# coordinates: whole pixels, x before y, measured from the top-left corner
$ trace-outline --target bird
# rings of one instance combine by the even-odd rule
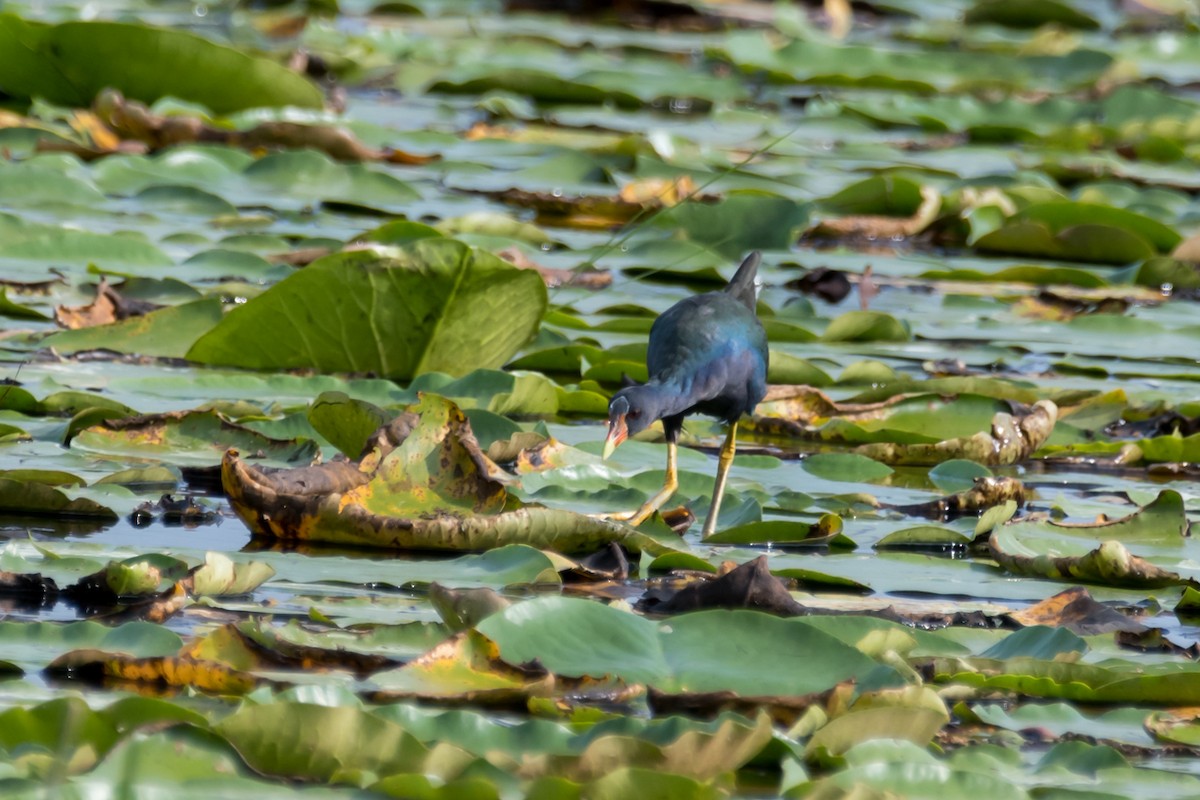
[[[677,490],[677,444],[684,418],[696,412],[712,416],[728,425],[728,432],[720,451],[711,505],[702,531],[705,538],[714,532],[728,474],[736,448],[736,432],[739,419],[765,397],[769,356],[767,335],[756,314],[756,277],[762,254],[750,252],[725,288],[683,299],[657,317],[650,330],[647,355],[648,383],[623,388],[612,396],[603,456],[606,460],[621,443],[661,419],[667,446],[666,476],[663,487],[628,518],[629,525],[640,525],[664,504]]]

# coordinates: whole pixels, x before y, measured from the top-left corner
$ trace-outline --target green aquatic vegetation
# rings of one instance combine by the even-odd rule
[[[265,8],[124,3],[9,7],[0,21],[0,512],[1,794],[291,796],[298,781],[314,797],[943,796],[1195,796],[1197,566],[1191,526],[1200,514],[1196,206],[1200,44],[1187,8],[1052,2],[826,4],[626,3],[517,11],[504,3],[340,1]],[[634,530],[619,519],[664,485],[662,432],[654,426],[602,459],[607,400],[627,380],[642,380],[653,318],[685,296],[719,287],[748,250],[763,251],[758,313],[770,340],[769,395],[744,422],[715,535],[699,537],[722,428],[692,416],[681,435],[675,503]]]

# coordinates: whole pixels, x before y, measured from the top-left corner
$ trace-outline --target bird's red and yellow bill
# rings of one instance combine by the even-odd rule
[[[618,446],[627,439],[628,433],[625,415],[620,415],[614,420],[610,420],[608,433],[605,442],[603,453],[603,458],[608,459]]]

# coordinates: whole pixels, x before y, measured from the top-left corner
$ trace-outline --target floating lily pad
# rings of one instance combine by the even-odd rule
[[[197,339],[217,325],[222,319],[221,302],[215,299],[203,299],[105,325],[55,333],[42,340],[43,345],[67,354],[96,349],[110,350],[115,352],[182,359]]]
[[[71,444],[74,449],[106,455],[158,460],[178,465],[197,466],[211,466],[220,463],[227,448],[238,447],[257,454],[274,464],[310,463],[319,450],[311,440],[299,441],[274,440],[248,428],[230,422],[215,411],[189,411],[115,419],[86,429],[76,435]]]
[[[1143,260],[1160,253],[1169,253],[1183,238],[1167,226],[1147,217],[1121,209],[1085,203],[1049,202],[1030,206],[1013,217],[999,230],[981,237],[975,244],[980,250],[1115,264],[1125,264]]]
[[[673,617],[662,624],[590,602],[567,598],[550,598],[518,604],[482,622],[478,630],[495,642],[504,661],[518,665],[536,658],[555,674],[570,676],[618,676],[630,682],[651,684],[665,693],[731,691],[743,696],[803,695],[828,689],[841,680],[874,668],[873,663],[860,652],[807,625],[800,619],[783,620],[766,614],[746,611],[705,611]],[[720,655],[756,651],[772,639],[773,660],[759,669],[741,659],[730,660]],[[788,660],[819,649],[828,656],[817,663],[807,660],[807,670],[782,668]],[[723,640],[725,646],[714,652],[710,643]]]

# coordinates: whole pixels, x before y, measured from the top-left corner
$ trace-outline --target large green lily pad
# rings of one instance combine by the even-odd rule
[[[0,15],[0,87],[11,96],[44,99],[64,105],[87,106],[103,88],[114,87],[129,97],[151,103],[168,95],[203,104],[220,113],[254,107],[291,105],[318,108],[324,103],[320,91],[308,80],[267,59],[254,57],[203,39],[192,33],[117,22],[68,22],[56,25],[27,21],[12,14]]]
[[[518,269],[489,254],[452,240],[424,239],[397,251],[394,258],[382,258],[369,251],[340,253],[318,261],[232,312],[193,345],[186,357],[196,362],[262,369],[315,368],[328,371],[363,372],[406,380],[422,372],[441,371],[461,375],[475,368],[500,366],[533,336],[546,308],[546,288],[537,272]]]

